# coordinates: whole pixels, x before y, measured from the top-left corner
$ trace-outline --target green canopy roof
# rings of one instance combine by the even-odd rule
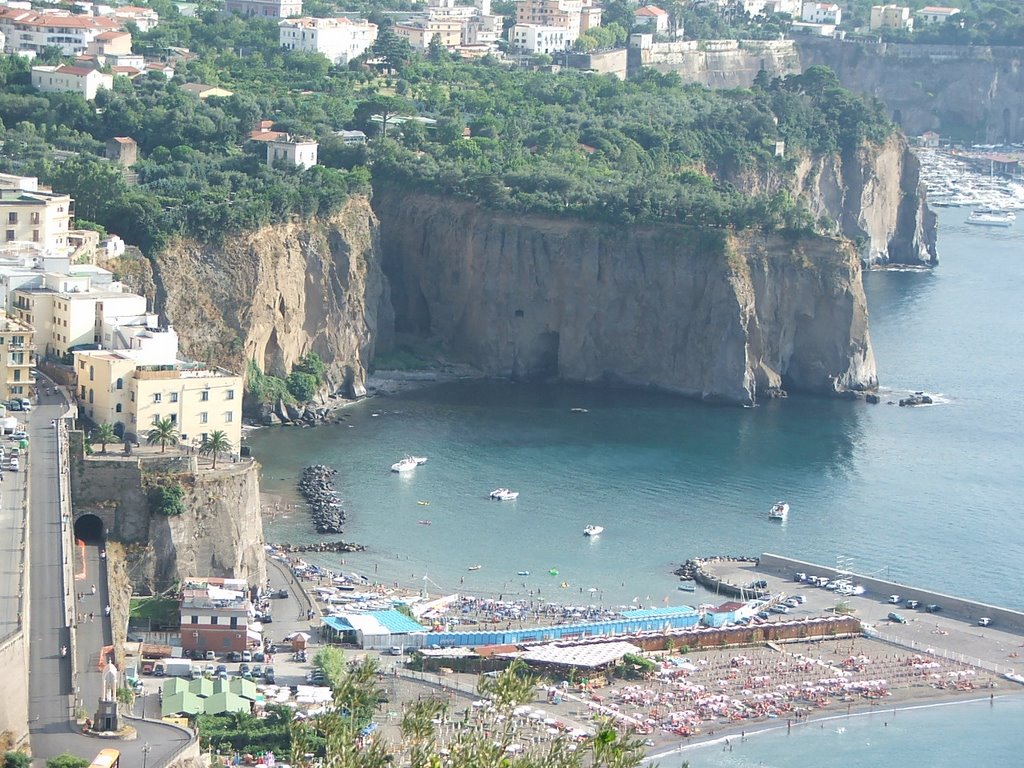
[[[227,692],[217,693],[205,700],[205,710],[206,714],[218,714],[228,712],[250,712],[250,702],[233,693]]]
[[[186,714],[191,715],[199,714],[204,712],[204,701],[191,692],[185,690],[169,696],[164,695],[161,709],[163,717],[174,715]]]
[[[162,692],[165,697],[171,696],[181,692],[188,691],[189,687],[188,681],[177,677],[173,677],[171,678],[166,678],[162,686]]]
[[[258,699],[258,695],[255,683],[251,680],[238,677],[234,677],[229,682],[229,686],[230,692],[238,695],[246,699],[254,701]]]
[[[213,695],[214,691],[214,682],[206,677],[197,679],[191,681],[188,686],[188,690],[200,697],[204,698]]]

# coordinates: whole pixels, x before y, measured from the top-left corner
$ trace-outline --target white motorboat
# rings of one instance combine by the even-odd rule
[[[406,458],[414,460],[417,466],[424,464],[428,461],[428,457],[414,456],[410,456]]]
[[[519,492],[511,490],[507,488],[498,488],[491,491],[489,495],[490,499],[504,501],[508,501],[517,499]]]
[[[789,504],[785,502],[779,501],[772,506],[768,514],[769,520],[786,520],[789,512]]]
[[[412,471],[420,464],[412,457],[406,457],[391,466],[391,471],[401,473]]]
[[[583,531],[584,535],[589,536],[597,536],[601,534],[604,530],[603,526],[588,524]]]

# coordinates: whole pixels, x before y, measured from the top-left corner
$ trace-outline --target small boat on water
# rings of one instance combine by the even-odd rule
[[[498,488],[491,491],[489,495],[490,499],[494,500],[507,501],[517,499],[519,492],[511,490],[507,488]]]
[[[430,501],[426,500],[419,500],[418,499],[417,504],[421,506],[428,506],[430,505]]]
[[[428,520],[424,520],[420,519],[422,520],[418,520],[418,524],[423,525],[431,525],[432,521]]]
[[[530,571],[526,570],[522,570],[517,572],[518,577],[519,576],[528,576],[530,575]]]
[[[418,466],[419,466],[415,459],[407,457],[397,462],[391,466],[391,471],[398,473],[402,473],[412,471]]]
[[[584,528],[583,532],[585,536],[591,536],[591,537],[600,535],[604,530],[603,526],[589,524]]]
[[[571,408],[571,412],[576,413],[589,413],[588,409],[580,407],[573,407],[575,408]]]
[[[773,504],[768,514],[768,518],[771,520],[778,520],[783,521],[787,519],[789,508],[789,504],[785,502],[780,501]]]
[[[678,585],[678,590],[688,592],[695,592],[696,587],[693,583],[685,582]]]
[[[476,571],[481,569],[483,565],[477,564],[475,564],[468,567],[467,570],[472,571]]]
[[[1014,222],[1015,216],[1012,212],[998,211],[994,209],[990,209],[983,211],[979,209],[972,212],[967,219],[968,224],[979,226],[996,227],[1007,228],[1013,226]]]

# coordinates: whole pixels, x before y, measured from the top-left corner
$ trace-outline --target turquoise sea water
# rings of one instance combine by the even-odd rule
[[[792,768],[796,766],[812,766],[816,768],[848,768],[859,765],[920,766],[930,768],[961,768],[966,765],[1003,766],[1019,765],[1024,751],[1024,732],[1019,728],[1024,719],[1024,700],[1020,697],[1003,697],[997,699],[902,710],[895,713],[890,709],[852,717],[842,716],[797,727],[787,734],[785,726],[770,732],[750,736],[744,741],[732,736],[727,747],[723,741],[659,758],[657,762],[663,768],[679,765],[684,759],[694,768]]]
[[[427,585],[430,591],[521,593],[539,589],[545,599],[612,604],[701,602],[708,596],[679,593],[671,570],[690,556],[772,551],[829,564],[841,557],[857,571],[1024,609],[1018,574],[1024,547],[1021,505],[1024,476],[1020,383],[1024,378],[1024,318],[1020,313],[1024,268],[1024,221],[1011,230],[982,231],[963,224],[967,211],[947,209],[940,213],[940,266],[933,272],[874,272],[866,275],[872,335],[886,400],[917,389],[941,394],[941,405],[914,409],[797,396],[755,408],[715,407],[655,394],[501,382],[456,382],[353,405],[347,425],[310,429],[268,429],[255,431],[248,440],[264,469],[264,490],[290,495],[302,466],[320,461],[339,468],[337,480],[351,518],[343,538],[367,544],[370,552],[346,556],[343,568],[384,580]],[[306,514],[300,509],[267,525],[268,541],[318,541]],[[406,454],[425,455],[431,460],[408,477],[389,472],[390,465]],[[767,509],[775,499],[786,499],[793,509],[785,526],[767,521]],[[517,502],[491,502],[486,494],[499,485],[522,492]],[[607,529],[597,540],[581,535],[588,522]],[[320,557],[323,565],[343,567],[339,555]]]

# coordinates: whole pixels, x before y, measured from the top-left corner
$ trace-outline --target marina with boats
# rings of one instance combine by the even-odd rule
[[[1002,228],[1014,227],[1017,211],[1024,209],[1024,182],[1005,173],[1006,162],[999,162],[998,169],[995,159],[986,162],[986,158],[1002,158],[1002,154],[992,153],[993,147],[977,147],[970,151],[957,151],[934,148],[919,148],[916,153],[921,165],[921,182],[926,189],[929,205],[937,208],[964,207],[973,209],[966,222],[972,226]],[[983,170],[988,164],[988,174]]]

